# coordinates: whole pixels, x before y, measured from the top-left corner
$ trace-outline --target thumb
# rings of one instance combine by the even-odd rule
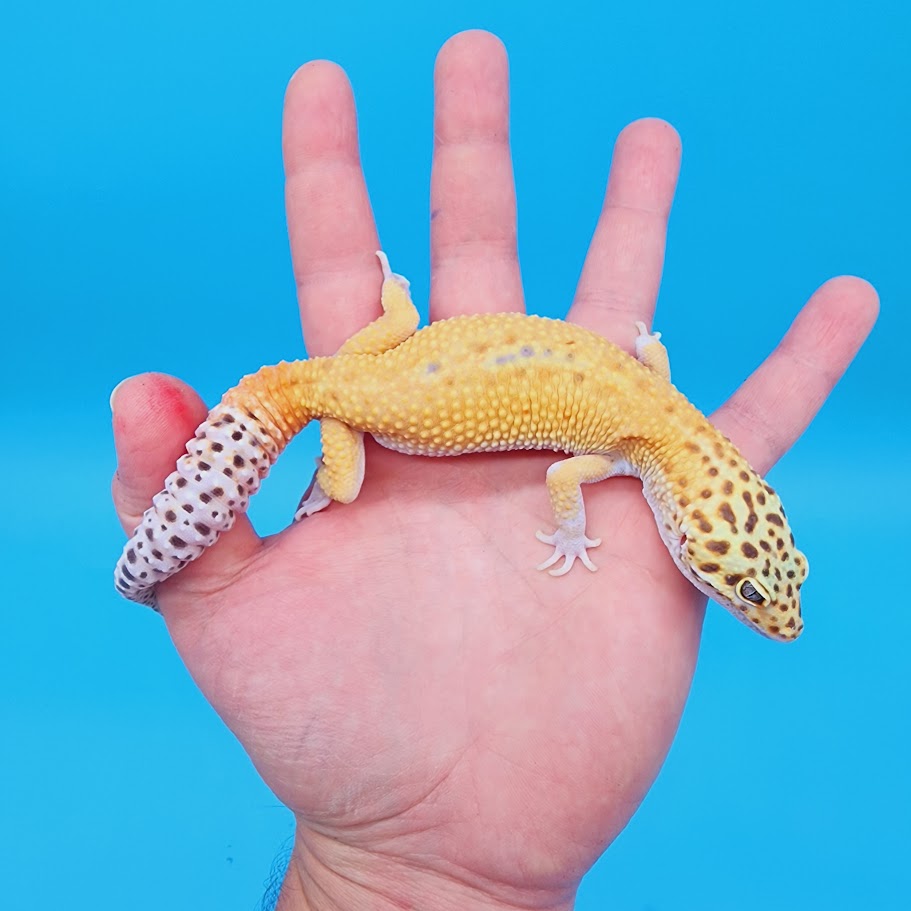
[[[196,427],[206,418],[207,408],[195,391],[178,379],[164,374],[148,373],[129,378],[116,387],[111,397],[113,432],[118,465],[112,483],[112,494],[117,515],[125,531],[131,535],[141,521],[143,512],[151,505],[152,497],[162,489],[164,480],[174,469],[178,458],[185,453],[186,442],[193,437]],[[246,515],[239,515],[232,529],[196,562],[181,572],[180,576],[209,577],[206,588],[217,588],[260,549],[260,541]]]

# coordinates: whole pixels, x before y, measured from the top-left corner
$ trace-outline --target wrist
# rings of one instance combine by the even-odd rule
[[[275,911],[398,911],[402,908],[432,908],[437,911],[571,911],[576,888],[530,889],[490,882],[465,870],[457,869],[437,856],[418,854],[407,856],[369,851],[299,827]]]

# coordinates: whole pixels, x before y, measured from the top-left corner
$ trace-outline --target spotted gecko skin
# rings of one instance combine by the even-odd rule
[[[797,548],[779,497],[730,442],[671,383],[666,349],[640,323],[636,359],[601,337],[569,322],[507,313],[456,317],[416,330],[418,319],[405,279],[391,272],[382,253],[384,314],[354,336],[335,355],[270,366],[244,378],[208,415],[125,547],[115,572],[115,587],[129,599],[155,606],[156,586],[194,560],[232,526],[289,440],[313,419],[320,419],[323,452],[312,488],[295,518],[315,513],[333,501],[349,503],[358,495],[364,475],[363,433],[370,433],[381,445],[410,455],[445,456],[484,451],[548,449],[570,454],[550,467],[546,480],[557,527],[554,534],[536,533],[555,550],[538,568],[562,576],[578,560],[594,571],[588,550],[601,542],[585,535],[585,511],[580,485],[619,475],[639,476],[662,538],[680,571],[700,590],[759,633],[782,642],[795,639],[802,632],[799,591],[808,573],[807,559]]]

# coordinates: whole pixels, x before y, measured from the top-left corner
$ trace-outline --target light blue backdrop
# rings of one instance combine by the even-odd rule
[[[683,134],[684,162],[657,322],[672,349],[677,384],[705,409],[716,407],[770,349],[811,291],[833,273],[855,272],[876,283],[884,312],[871,340],[812,428],[773,474],[813,565],[805,637],[792,648],[762,641],[712,607],[692,698],[665,770],[634,821],[583,883],[579,909],[839,909],[908,907],[909,810],[908,411],[903,352],[909,328],[909,13],[900,2],[563,2],[538,9],[521,2],[379,3],[33,1],[5,7],[0,26],[0,289],[6,430],[0,695],[0,907],[9,908],[255,909],[272,863],[293,831],[290,816],[260,782],[242,751],[195,690],[156,617],[115,597],[110,572],[122,541],[107,495],[113,464],[107,395],[121,377],[151,368],[180,374],[213,401],[245,371],[302,352],[284,224],[279,136],[283,88],[297,65],[324,56],[347,67],[358,99],[364,160],[383,243],[422,299],[428,290],[427,209],[434,55],[445,37],[466,27],[488,27],[504,38],[512,58],[513,124],[524,271],[530,309],[553,316],[565,312],[600,203],[611,143],[623,124],[644,114],[667,117]],[[252,510],[261,530],[280,529],[296,501],[311,455],[304,444],[282,461]],[[230,348],[181,333],[181,315],[200,302],[217,308],[222,325],[256,314]]]

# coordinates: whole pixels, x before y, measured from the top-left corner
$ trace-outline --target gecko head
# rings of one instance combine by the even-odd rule
[[[808,574],[808,559],[797,549],[784,511],[774,490],[751,471],[739,470],[736,475],[740,485],[724,484],[696,508],[688,510],[681,525],[680,561],[697,587],[739,619],[766,637],[781,641],[794,641],[803,629],[800,605],[800,589]]]

